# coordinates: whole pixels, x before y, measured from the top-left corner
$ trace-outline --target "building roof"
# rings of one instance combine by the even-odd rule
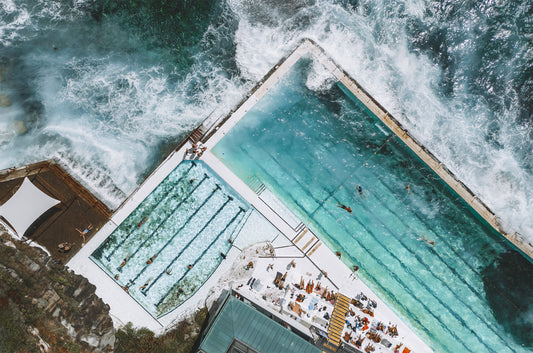
[[[200,346],[200,350],[206,353],[215,353],[226,352],[234,339],[241,341],[253,349],[261,353],[277,353],[281,352],[288,353],[321,353],[320,349],[310,343],[248,305],[240,301],[233,297],[229,297],[223,308],[219,313]]]
[[[46,211],[53,206],[54,206],[61,202],[49,196],[36,187],[33,183],[24,177],[24,181],[15,194],[6,202],[0,206],[0,216],[4,217],[16,232],[18,236],[22,237],[28,228]]]

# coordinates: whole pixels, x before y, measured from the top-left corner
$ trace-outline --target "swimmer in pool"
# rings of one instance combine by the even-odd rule
[[[361,198],[363,198],[364,197],[363,192],[363,190],[361,186],[360,185],[356,185],[356,188]]]
[[[436,244],[435,243],[435,241],[431,241],[428,239],[423,235],[421,236],[423,237],[416,239],[419,240],[423,240],[429,244],[432,245]]]
[[[352,209],[349,207],[339,203],[338,202],[337,207],[338,207],[343,209],[350,213],[352,213]]]

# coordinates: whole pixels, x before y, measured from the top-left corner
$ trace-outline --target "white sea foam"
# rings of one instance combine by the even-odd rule
[[[404,20],[385,13],[387,6],[375,6],[371,17],[360,9],[351,11],[325,1],[320,1],[310,8],[299,9],[293,16],[280,23],[273,21],[258,24],[255,18],[257,12],[244,1],[229,1],[240,19],[239,28],[236,34],[237,57],[243,73],[248,78],[257,79],[301,38],[310,37],[320,45],[349,73],[382,104],[419,140],[425,145],[488,205],[499,217],[506,231],[518,233],[533,242],[533,172],[522,166],[516,151],[521,144],[530,149],[532,144],[528,140],[531,127],[522,127],[515,123],[516,106],[512,105],[499,119],[503,149],[487,141],[486,134],[493,115],[483,98],[470,93],[467,86],[460,82],[456,89],[456,94],[449,98],[441,96],[438,86],[442,72],[428,57],[413,52],[410,48]],[[409,14],[422,19],[425,4],[419,1],[410,1],[405,4]],[[297,18],[310,18],[306,26],[293,26],[292,21]],[[470,49],[468,37],[462,47],[456,48],[468,56]],[[423,21],[435,21],[435,19],[423,17]],[[476,23],[466,24],[474,28]]]
[[[0,3],[0,45],[15,50],[5,55],[14,55],[7,74],[0,88],[0,94],[13,93],[11,108],[3,108],[0,126],[0,169],[55,157],[111,206],[115,207],[131,192],[158,160],[165,145],[175,144],[198,123],[209,115],[219,116],[230,110],[253,84],[304,37],[312,38],[462,180],[498,215],[507,231],[520,233],[533,243],[533,175],[526,157],[532,154],[531,127],[517,124],[517,101],[510,93],[505,111],[494,113],[482,96],[472,94],[465,80],[455,79],[452,96],[444,96],[438,87],[444,72],[426,54],[412,50],[406,21],[416,19],[429,26],[437,26],[439,20],[425,2],[416,0],[406,1],[403,6],[393,6],[386,2],[374,2],[352,7],[326,1],[277,1],[253,2],[242,0],[228,0],[231,13],[221,14],[239,21],[234,35],[235,59],[239,74],[233,77],[211,57],[200,52],[195,56],[196,62],[185,77],[169,79],[173,74],[159,61],[165,53],[145,50],[147,45],[109,18],[79,27],[69,22],[81,13],[76,7],[58,2],[28,0],[24,5],[7,0]],[[464,61],[457,69],[456,77],[467,76],[474,47],[470,33],[483,22],[481,16],[472,16],[472,20],[464,23],[464,40],[453,43],[449,50]],[[13,92],[9,77],[26,82],[31,98],[42,103],[42,110],[28,117],[24,100]],[[216,45],[229,35],[227,29],[211,26],[204,47]],[[27,134],[17,137],[8,130],[14,120],[24,120],[29,130]],[[328,81],[317,72],[307,83],[310,88],[319,89]],[[487,133],[496,123],[498,130],[496,143],[488,140]],[[517,48],[524,56],[528,49]],[[493,88],[487,83],[487,93]]]

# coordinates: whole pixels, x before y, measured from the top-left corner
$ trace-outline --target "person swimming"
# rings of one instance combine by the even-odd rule
[[[364,197],[363,192],[363,190],[361,186],[360,185],[356,185],[356,189],[358,192],[360,196],[361,197],[363,198]]]
[[[125,257],[127,258],[124,258],[122,262],[118,268],[118,271],[122,271],[122,269],[127,263],[129,259],[129,257]]]
[[[154,254],[153,256],[149,258],[146,262],[146,264],[150,264],[153,263],[153,262],[157,256],[157,254]]]
[[[428,239],[423,235],[421,236],[423,237],[416,239],[419,240],[423,240],[429,244],[432,245],[436,244],[435,243],[435,241],[431,241]]]
[[[339,203],[338,202],[337,207],[338,207],[343,209],[350,213],[352,213],[352,209],[349,207]]]
[[[138,223],[137,228],[139,228],[146,222],[147,218],[148,217],[145,217]]]
[[[146,288],[150,281],[150,279],[148,279],[143,286],[140,287],[141,290],[147,289]]]

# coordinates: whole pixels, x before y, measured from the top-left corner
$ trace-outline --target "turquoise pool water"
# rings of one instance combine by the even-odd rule
[[[330,78],[330,83],[317,90],[308,89],[306,85],[314,78],[309,59],[299,61],[281,81],[276,84],[216,146],[213,152],[244,181],[259,179],[296,214],[334,251],[341,251],[345,262],[360,265],[363,279],[406,320],[436,352],[529,352],[519,341],[526,334],[515,331],[516,326],[494,313],[501,307],[518,317],[522,308],[526,308],[526,319],[520,322],[521,327],[531,327],[531,321],[527,319],[528,304],[521,301],[518,290],[497,276],[502,256],[511,256],[522,264],[514,268],[520,275],[522,269],[531,271],[531,264],[511,249],[504,240],[483,222],[476,218],[462,200],[455,194],[370,112],[339,83]],[[351,207],[351,214],[339,206]]]
[[[250,206],[236,194],[232,189],[201,161],[182,161],[166,178],[119,226],[100,246],[90,257],[152,315],[158,317],[174,309],[191,296],[208,278],[223,259],[221,253],[225,255],[231,246],[229,238],[235,238]]]

